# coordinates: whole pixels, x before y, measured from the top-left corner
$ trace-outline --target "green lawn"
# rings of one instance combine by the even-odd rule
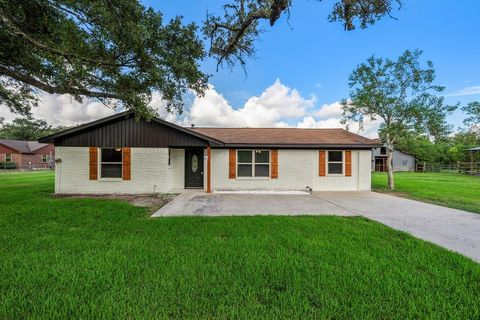
[[[480,177],[469,176],[453,173],[428,173],[406,172],[397,172],[394,174],[395,184],[395,191],[404,196],[415,199],[472,212],[480,213]],[[372,178],[372,189],[379,191],[386,191],[387,179],[386,173],[373,173]]]
[[[480,319],[480,265],[464,257],[362,218],[326,217],[302,217],[148,218],[147,210],[114,200],[52,198],[53,178],[52,173],[0,173],[0,319],[29,318],[175,318],[304,319],[308,318],[329,319]]]

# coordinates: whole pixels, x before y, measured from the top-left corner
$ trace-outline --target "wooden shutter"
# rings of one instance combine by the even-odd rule
[[[131,148],[127,147],[123,147],[125,148],[122,148],[122,171],[123,169],[122,174],[123,180],[131,180]]]
[[[230,149],[229,152],[229,179],[235,179],[236,177],[236,149]]]
[[[326,176],[326,151],[321,150],[320,152],[319,150],[319,176]]]
[[[272,151],[271,149],[271,178],[274,179],[278,179],[278,151],[277,149],[273,149]]]
[[[98,149],[95,147],[90,147],[89,150],[89,179],[92,180],[98,180]]]
[[[347,150],[346,152],[345,150],[345,176],[351,176],[352,174],[352,155],[351,151]]]

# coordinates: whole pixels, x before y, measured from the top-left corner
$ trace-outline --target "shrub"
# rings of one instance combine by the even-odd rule
[[[17,167],[16,163],[10,162],[0,162],[0,170],[7,170],[16,169]]]

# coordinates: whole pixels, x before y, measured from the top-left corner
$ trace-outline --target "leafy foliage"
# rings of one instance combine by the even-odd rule
[[[446,138],[433,141],[426,136],[413,134],[404,136],[399,139],[395,145],[397,149],[413,154],[419,162],[425,162],[431,164],[454,164],[459,161],[462,162],[470,161],[469,154],[466,150],[473,147],[480,146],[480,133],[472,131],[460,131]]]
[[[5,124],[0,127],[0,139],[9,139],[30,141],[37,140],[41,137],[60,131],[67,129],[66,127],[58,127],[54,128],[45,121],[40,119],[41,120],[37,120],[26,118],[16,118],[10,123]]]
[[[209,15],[203,28],[204,35],[210,40],[210,55],[217,59],[219,65],[225,63],[230,67],[237,64],[244,66],[247,58],[252,57],[255,52],[254,47],[255,41],[264,30],[262,22],[266,21],[272,27],[284,13],[288,14],[293,2],[292,0],[233,0],[224,6],[223,16]],[[402,0],[337,0],[329,17],[330,22],[339,21],[343,23],[346,30],[353,30],[357,27],[366,28],[385,16],[390,14],[395,8],[394,4],[402,6]]]
[[[464,120],[464,124],[468,126],[477,127],[480,129],[480,102],[475,101],[470,103],[465,106],[462,107],[462,110],[469,116]]]
[[[343,122],[356,121],[362,128],[365,117],[374,120],[379,119],[383,121],[380,127],[379,134],[387,148],[387,166],[389,174],[389,186],[394,189],[393,170],[391,162],[394,145],[400,138],[410,134],[421,134],[438,139],[445,137],[450,131],[450,127],[446,122],[446,115],[454,111],[458,106],[449,106],[444,103],[444,97],[438,94],[443,91],[443,87],[434,84],[435,72],[431,61],[426,61],[426,67],[421,66],[419,60],[422,52],[418,50],[412,51],[406,50],[396,61],[386,58],[378,58],[374,56],[368,58],[366,62],[361,64],[351,73],[349,85],[351,89],[350,98],[342,100],[343,110]]]
[[[53,94],[70,94],[80,102],[85,98],[96,98],[109,107],[132,109],[140,115],[148,117],[156,113],[150,104],[153,91],[158,91],[167,102],[167,110],[181,112],[183,108],[182,96],[189,89],[201,95],[206,88],[208,77],[199,67],[199,61],[205,58],[205,45],[198,36],[196,24],[184,24],[179,16],[165,23],[161,13],[142,6],[135,0],[0,0],[0,104],[6,105],[11,111],[29,116],[31,108],[37,104],[36,93],[40,90]],[[224,6],[224,16],[208,16],[203,27],[204,35],[210,39],[210,55],[216,58],[219,66],[225,62],[231,66],[239,62],[244,67],[246,57],[253,56],[255,42],[263,31],[261,21],[268,20],[271,27],[291,7],[293,0],[231,0]],[[403,0],[336,0],[328,20],[343,22],[346,30],[367,27],[394,10],[394,4],[401,6]]]
[[[165,23],[161,13],[144,7],[134,0],[0,0],[0,77],[0,101],[13,111],[22,114],[28,114],[30,107],[34,105],[36,88],[52,94],[71,94],[79,101],[86,97],[98,99],[108,106],[134,109],[145,116],[153,111],[149,105],[153,91],[159,91],[167,102],[169,110],[182,110],[182,93],[190,89],[200,93],[206,88],[207,76],[199,70],[198,62],[205,57],[203,45],[196,35],[197,27],[193,24],[183,24],[179,16]]]

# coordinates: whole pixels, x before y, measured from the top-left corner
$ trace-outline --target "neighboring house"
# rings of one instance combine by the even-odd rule
[[[415,156],[399,150],[394,149],[393,154],[393,171],[415,171]],[[371,167],[372,171],[383,172],[387,171],[387,161],[386,147],[384,146],[373,149],[372,154],[372,163]]]
[[[137,120],[132,112],[124,112],[40,139],[40,141],[54,143],[56,155],[55,193],[85,194],[174,192],[187,188],[196,188],[211,192],[215,190],[290,190],[343,191],[370,190],[371,180],[370,167],[371,149],[379,146],[369,139],[341,129],[246,128],[185,128],[154,117],[151,121]]]
[[[9,163],[15,163],[18,169],[45,168],[49,168],[54,166],[54,160],[55,150],[53,145],[51,144],[40,143],[36,141],[6,140],[0,139],[0,162]]]

